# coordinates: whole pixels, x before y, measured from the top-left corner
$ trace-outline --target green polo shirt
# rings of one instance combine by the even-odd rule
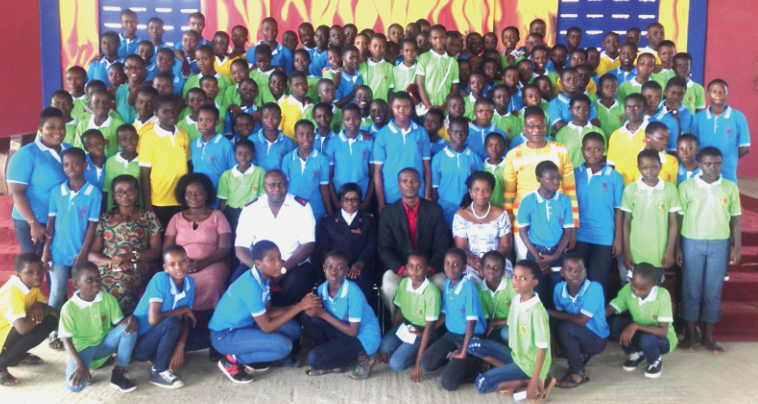
[[[342,121],[342,109],[333,106],[332,110],[333,114],[332,123],[332,130],[335,132],[339,132],[343,128]],[[306,108],[303,113],[302,119],[304,119],[312,122],[316,128],[318,127],[314,117],[314,113],[313,109],[315,105],[310,103]]]
[[[617,97],[618,101],[623,104],[627,96],[634,93],[641,93],[641,88],[643,84],[637,82],[636,77],[628,81],[622,82],[619,86]]]
[[[479,295],[485,317],[489,321],[499,319],[504,319],[508,317],[512,300],[518,295],[513,288],[510,278],[503,277],[497,289],[493,291],[487,285],[486,281],[482,280],[479,285]]]
[[[606,144],[609,141],[611,134],[621,127],[626,120],[623,104],[615,100],[611,108],[608,108],[598,101],[595,102],[595,107],[599,121],[600,120],[602,132],[606,137]]]
[[[415,326],[424,327],[427,321],[436,321],[439,317],[441,306],[441,296],[439,290],[427,278],[418,289],[413,289],[411,279],[406,277],[401,280],[393,303],[400,308],[403,318]]]
[[[399,65],[393,67],[393,73],[394,91],[407,91],[410,85],[415,84],[416,76],[415,72],[416,70],[416,64],[410,67],[406,66],[403,62]]]
[[[138,156],[131,161],[124,159],[121,155],[121,151],[116,154],[108,158],[105,165],[105,175],[103,187],[103,192],[107,192],[107,209],[109,210],[114,207],[114,203],[113,196],[111,192],[111,186],[113,179],[120,175],[131,175],[139,180],[140,176],[140,169],[138,161]],[[139,204],[141,200],[141,195],[137,200]]]
[[[124,124],[119,114],[117,118],[114,114],[109,114],[109,117],[99,126],[95,124],[93,116],[88,113],[84,113],[81,118],[77,126],[76,133],[73,146],[84,149],[83,143],[81,137],[83,133],[90,129],[99,129],[107,142],[104,149],[107,156],[111,156],[115,155],[119,148],[117,141],[116,131],[118,127]]]
[[[521,295],[516,295],[512,301],[507,321],[508,327],[509,345],[514,363],[526,374],[531,376],[533,374],[539,349],[547,349],[539,378],[543,379],[547,377],[551,364],[550,332],[548,315],[536,292],[533,298],[525,302],[521,302]]]
[[[275,70],[273,68],[267,72],[263,72],[258,69],[250,70],[249,77],[255,81],[258,86],[258,95],[254,103],[260,107],[269,102],[276,102],[270,90],[268,85],[271,73]]]
[[[703,181],[700,175],[679,184],[679,195],[682,209],[678,213],[684,217],[681,232],[682,236],[694,240],[724,240],[729,238],[731,234],[730,222],[732,217],[741,215],[740,193],[736,184],[721,177],[716,182],[709,184]]]
[[[182,98],[186,100],[187,93],[190,89],[195,88],[200,88],[199,80],[203,77],[202,73],[190,76],[185,83],[182,92]],[[216,77],[218,86],[220,90],[218,94],[223,94],[227,88],[235,86],[233,82],[230,78],[219,73],[216,73],[215,77]]]
[[[619,314],[629,310],[635,323],[647,326],[658,326],[661,322],[669,323],[666,337],[670,345],[669,353],[674,350],[678,342],[673,325],[673,317],[671,297],[668,291],[664,288],[656,286],[653,287],[647,297],[643,299],[634,295],[631,288],[631,284],[627,283],[619,292],[617,297],[609,303]]]
[[[226,204],[231,208],[240,209],[250,202],[265,194],[263,187],[263,183],[265,172],[262,168],[251,165],[245,172],[241,172],[236,165],[231,169],[224,171],[219,180],[218,186],[217,197],[222,200],[226,200]]]
[[[673,69],[662,69],[660,72],[651,74],[651,79],[659,83],[664,93],[668,82],[671,78],[676,77],[676,75]]]
[[[124,317],[116,298],[106,291],[100,291],[92,302],[87,302],[81,299],[78,292],[68,301],[64,304],[61,310],[58,334],[59,338],[71,338],[77,353],[85,349],[99,345],[105,337]],[[90,368],[98,368],[112,356],[108,354],[103,358],[93,358]]]
[[[522,129],[521,119],[517,116],[513,115],[513,113],[509,112],[504,115],[500,115],[495,109],[493,116],[492,121],[498,129],[502,130],[507,135],[508,139],[512,139],[520,134]]]
[[[473,94],[468,95],[463,97],[464,101],[464,112],[463,116],[471,121],[475,121],[475,116],[474,112],[476,100]]]
[[[584,136],[589,133],[594,132],[600,133],[602,136],[604,134],[601,128],[594,125],[588,121],[585,126],[577,126],[572,121],[558,131],[555,138],[555,141],[564,145],[568,149],[571,159],[572,166],[577,167],[585,162],[582,151],[582,141]],[[607,142],[604,142],[604,145],[607,149]]]
[[[186,131],[188,135],[190,142],[194,141],[202,135],[199,131],[197,126],[197,122],[191,118],[191,110],[188,108],[184,108],[190,113],[187,114],[177,122],[177,127]]]
[[[358,71],[363,79],[363,84],[371,88],[373,95],[373,99],[381,99],[387,102],[388,98],[389,90],[394,88],[394,84],[393,65],[383,60],[377,63],[374,62],[369,59],[366,63],[361,63],[358,67]]]
[[[621,210],[632,214],[629,239],[631,253],[634,263],[647,262],[655,267],[659,267],[667,246],[669,225],[669,213],[678,212],[681,208],[677,188],[669,182],[659,179],[657,185],[653,187],[644,184],[641,178],[626,186],[623,194]]]
[[[692,113],[694,115],[698,109],[705,109],[706,103],[705,91],[702,85],[696,83],[690,79],[689,79],[687,83],[687,87],[685,91],[684,97],[682,102]]]
[[[504,157],[498,165],[489,164],[489,158],[484,160],[482,170],[490,173],[494,176],[496,181],[490,201],[494,205],[501,207],[504,207],[504,192],[503,188],[505,159]]]
[[[450,93],[453,84],[459,83],[459,73],[457,60],[446,53],[441,55],[431,49],[430,51],[424,53],[419,56],[416,64],[416,76],[424,76],[424,87],[432,105],[442,105]]]

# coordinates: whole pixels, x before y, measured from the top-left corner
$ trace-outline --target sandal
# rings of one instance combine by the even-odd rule
[[[54,336],[51,336],[48,340],[48,344],[49,348],[58,351],[63,350],[64,346],[63,347],[63,342],[58,338]]]
[[[39,357],[35,355],[28,353],[26,355],[14,364],[14,366],[22,365],[31,366],[39,365],[43,363],[44,361]]]
[[[544,403],[548,398],[551,392],[556,385],[557,382],[555,378],[549,375],[545,381],[545,388],[543,392],[543,393],[538,401],[540,403]],[[586,380],[585,382],[589,380],[585,375]]]
[[[342,368],[336,368],[334,369],[324,369],[320,370],[310,369],[305,372],[307,376],[319,376],[332,373],[344,373],[346,369]]]
[[[687,341],[687,339],[686,339],[681,342],[678,345],[679,348],[684,351],[690,353],[694,352],[695,350],[693,341]]]
[[[578,387],[580,385],[587,383],[590,379],[583,373],[578,374],[582,379],[578,382],[572,377],[570,372],[567,372],[561,380],[557,382],[556,387],[567,389],[570,389]]]
[[[703,343],[706,347],[713,355],[718,356],[722,355],[725,351],[724,350],[721,346],[717,344],[715,340],[711,339],[710,344],[704,341]]]
[[[359,363],[355,369],[347,375],[352,379],[355,380],[360,380],[367,379],[374,364],[375,364],[375,360],[374,355],[369,355],[366,359]]]
[[[8,372],[6,371],[4,375],[0,377],[0,385],[5,387],[9,387],[17,385],[19,383],[18,379],[17,379]]]

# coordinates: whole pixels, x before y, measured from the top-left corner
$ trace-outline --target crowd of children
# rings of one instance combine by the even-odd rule
[[[155,213],[164,228],[181,207],[174,192],[181,177],[190,172],[205,174],[217,190],[219,208],[236,230],[241,209],[263,194],[263,174],[278,169],[288,178],[290,194],[308,200],[316,220],[341,209],[336,193],[344,184],[355,183],[361,191],[360,209],[381,215],[383,207],[402,199],[397,174],[409,167],[419,172],[420,195],[441,205],[448,228],[466,193],[469,175],[484,170],[496,177],[490,203],[510,213],[515,250],[510,257],[493,250],[482,255],[479,277],[466,275],[468,252],[454,247],[444,257],[445,286],[440,290],[426,277],[430,268],[424,253],[411,252],[393,304],[400,307],[383,337],[376,314],[357,285],[346,278],[349,258],[340,251],[322,252],[324,283],[294,306],[271,306],[272,282],[282,275],[282,259],[276,244],[263,240],[250,247],[254,266],[229,286],[208,325],[212,346],[222,355],[218,367],[233,383],[245,384],[270,367],[299,363],[301,327],[316,346],[307,354],[311,376],[353,369],[351,378],[365,379],[376,361],[387,362],[394,372],[412,368],[410,379],[417,383],[442,368],[441,386],[449,391],[470,380],[480,393],[497,392],[544,402],[553,387],[572,388],[587,382],[586,361],[604,351],[608,337],[619,341],[628,357],[622,368],[631,372],[646,360],[645,376],[658,378],[662,370],[661,356],[677,347],[671,296],[661,284],[669,269],[681,267],[678,313],[686,321],[681,349],[693,351],[702,320],[702,344],[715,355],[724,351],[713,338],[727,265],[739,263],[741,243],[740,204],[736,175],[738,160],[749,152],[750,140],[746,117],[728,104],[728,83],[718,78],[704,87],[690,79],[691,57],[666,39],[662,24],[647,26],[648,47],[641,47],[640,29],[606,33],[602,50],[581,47],[582,29],[568,29],[565,45],[544,43],[546,23],[534,19],[523,42],[516,27],[503,28],[501,35],[457,32],[424,20],[389,26],[387,35],[350,24],[314,27],[307,22],[280,37],[276,19],[262,19],[263,40],[245,50],[250,35],[243,25],[204,39],[205,16],[189,14],[189,28],[173,49],[163,42],[163,21],[152,17],[147,24],[150,40],[136,38],[137,14],[127,9],[120,14],[124,33],[102,33],[100,54],[89,65],[66,70],[67,91],[56,91],[41,116],[38,148],[20,150],[10,162],[7,178],[13,195],[29,198],[14,211],[14,220],[27,222],[32,241],[46,239],[41,254],[23,253],[16,261],[16,275],[0,289],[0,385],[17,384],[7,367],[42,360],[26,352],[56,330],[67,353],[66,386],[72,391],[84,390],[94,369],[116,353],[111,385],[127,393],[137,386],[123,374],[130,360],[152,360],[150,382],[173,389],[184,385],[177,375],[196,319],[193,313],[194,280],[187,276],[188,259],[183,247],[170,246],[163,252],[163,270],[152,277],[134,313],[125,317],[114,297],[101,289],[100,272],[86,259],[100,214],[113,206],[113,179],[125,175],[139,179],[139,205]],[[31,162],[53,165],[45,150],[56,158],[65,176],[40,179]],[[568,359],[568,370],[561,379],[549,375],[551,363],[559,357]],[[42,182],[49,192],[49,211],[39,213],[33,203],[42,192]],[[47,269],[52,288],[46,305],[39,288]],[[78,290],[67,302],[66,291],[69,276]],[[614,267],[623,286],[614,297]],[[45,143],[57,137],[57,148]],[[505,274],[514,261],[512,278]]]

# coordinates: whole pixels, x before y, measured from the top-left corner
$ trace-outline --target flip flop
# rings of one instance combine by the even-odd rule
[[[695,351],[694,344],[685,340],[684,340],[678,344],[678,347],[682,350],[686,352],[691,353]]]
[[[332,373],[344,373],[346,369],[342,368],[336,368],[334,369],[326,369],[318,370],[310,369],[305,372],[307,376],[319,376]]]
[[[0,385],[6,387],[10,387],[14,386],[18,384],[18,379],[17,379],[8,372],[6,371],[5,375],[1,376],[0,377]]]
[[[570,372],[567,372],[565,376],[561,380],[557,382],[555,387],[569,389],[575,388],[590,381],[589,377],[584,374],[579,374],[582,378],[580,382],[575,381]]]
[[[549,375],[545,380],[545,387],[542,394],[533,402],[535,402],[540,404],[546,402],[551,392],[556,385],[557,382],[555,378]]]
[[[59,351],[64,349],[63,343],[60,339],[56,337],[57,338],[51,338],[48,340],[48,344],[49,348],[55,350]]]
[[[724,353],[724,349],[719,345],[717,344],[715,340],[711,340],[710,344],[706,347],[713,355],[718,356],[722,355]]]
[[[35,355],[28,353],[26,355],[14,364],[14,366],[22,365],[29,366],[33,366],[42,364],[44,361],[39,357]]]
[[[357,367],[351,372],[348,375],[351,379],[356,380],[360,380],[367,379],[374,364],[375,364],[375,360],[374,355],[371,355],[357,365]]]

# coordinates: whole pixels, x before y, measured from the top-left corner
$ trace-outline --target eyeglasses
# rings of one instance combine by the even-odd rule
[[[122,197],[126,195],[130,196],[134,196],[137,192],[138,191],[134,189],[130,189],[126,191],[122,191],[120,190],[114,192],[114,195],[117,197]]]
[[[342,202],[352,204],[361,202],[359,198],[351,198],[343,197],[342,200]]]
[[[140,69],[144,66],[140,65],[125,65],[124,68],[124,70],[133,70]]]
[[[539,124],[541,125],[526,125],[525,127],[530,130],[537,130],[535,129],[543,130],[547,128],[547,125],[543,124]]]

